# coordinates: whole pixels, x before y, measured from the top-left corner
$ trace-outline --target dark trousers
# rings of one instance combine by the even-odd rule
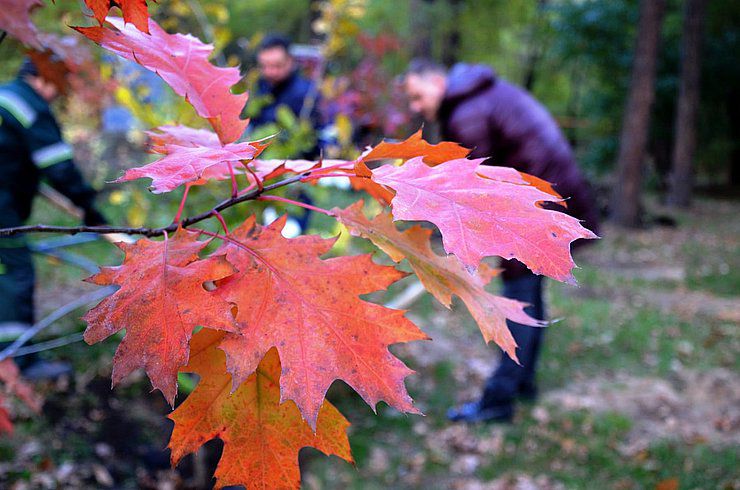
[[[30,325],[34,323],[34,315],[33,300],[35,279],[31,253],[25,244],[25,239],[18,237],[0,238],[0,323],[21,323]]]
[[[540,327],[532,327],[508,321],[507,323],[518,345],[517,354],[521,366],[512,360],[502,350],[500,363],[487,381],[481,401],[483,406],[493,406],[510,404],[521,390],[534,387],[537,363],[544,329]],[[528,272],[523,276],[503,282],[503,296],[530,304],[525,311],[531,316],[537,319],[545,319],[545,314],[543,300],[543,277]]]

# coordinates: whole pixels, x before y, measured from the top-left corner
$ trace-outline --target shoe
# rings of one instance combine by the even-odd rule
[[[513,405],[509,404],[490,407],[484,407],[478,402],[471,402],[448,410],[447,415],[448,420],[455,422],[477,423],[482,422],[496,422],[507,423],[512,421],[514,412]]]
[[[63,376],[71,375],[72,371],[72,367],[68,362],[54,361],[49,361],[39,360],[23,369],[21,372],[24,378],[31,381],[46,380],[55,380]]]
[[[526,382],[519,385],[517,396],[520,400],[528,402],[534,402],[538,397],[538,390],[536,385],[532,382]]]

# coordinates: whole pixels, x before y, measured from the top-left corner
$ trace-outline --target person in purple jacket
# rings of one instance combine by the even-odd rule
[[[578,167],[569,143],[548,111],[525,90],[498,77],[491,67],[481,65],[457,64],[449,72],[436,63],[425,60],[412,60],[404,79],[404,85],[411,110],[428,120],[439,122],[442,139],[456,142],[473,149],[470,158],[488,157],[486,164],[511,167],[551,182],[558,193],[567,199],[567,212],[584,221],[584,226],[595,232],[598,222],[598,211],[589,185]],[[501,362],[488,379],[479,400],[448,410],[449,420],[471,422],[493,421],[508,422],[513,418],[515,399],[534,399],[537,395],[536,368],[541,346],[543,329],[507,322],[518,345],[519,365],[501,351]],[[526,311],[536,319],[545,319],[542,276],[535,275],[518,260],[502,260],[503,296],[530,304]],[[555,209],[566,211],[562,206],[553,205]]]

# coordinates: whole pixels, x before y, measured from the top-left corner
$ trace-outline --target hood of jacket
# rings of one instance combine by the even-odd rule
[[[496,75],[493,69],[484,65],[474,64],[458,63],[452,67],[447,77],[447,86],[443,100],[447,103],[461,99],[491,87],[496,82]]]

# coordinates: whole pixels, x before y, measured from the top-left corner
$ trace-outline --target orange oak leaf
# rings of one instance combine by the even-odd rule
[[[423,157],[425,163],[431,166],[434,166],[450,160],[465,158],[469,154],[471,150],[462,146],[457,143],[444,141],[437,144],[430,144],[422,138],[422,128],[402,142],[396,143],[391,143],[383,141],[376,146],[359,159],[365,162],[382,159],[398,159],[407,160],[418,157]]]
[[[122,12],[125,23],[131,23],[139,30],[149,34],[149,28],[148,23],[149,17],[146,0],[85,0],[86,5],[91,9],[96,20],[102,25],[110,9],[114,7],[119,7]]]
[[[4,31],[11,37],[17,39],[27,46],[39,50],[43,50],[44,48],[39,38],[39,31],[31,19],[30,13],[36,8],[44,5],[41,0],[9,0],[3,2],[0,11],[0,30]]]
[[[5,359],[0,362],[0,384],[4,395],[14,395],[35,413],[39,413],[42,405],[42,399],[38,394],[34,392],[32,387],[26,383],[21,379],[19,369],[12,359]],[[0,394],[0,434],[5,433],[12,433],[13,429],[10,414],[5,405],[6,401],[6,397]]]
[[[132,244],[120,243],[116,244],[125,254],[123,263],[116,267],[103,267],[100,272],[86,280],[99,285],[119,285],[120,289],[89,311],[83,318],[89,324],[83,336],[88,345],[99,342],[125,328],[126,333],[115,354],[112,378],[114,386],[137,368],[144,368],[151,381],[153,388],[161,390],[168,402],[173,404],[177,389],[177,370],[187,363],[191,335],[195,326],[206,326],[219,330],[236,331],[231,306],[214,293],[203,288],[204,282],[222,279],[235,271],[222,255],[200,260],[197,254],[209,243],[196,241],[200,233],[181,230],[164,242],[142,239]]]
[[[219,332],[203,329],[192,337],[190,363],[181,371],[197,373],[200,377],[197,387],[169,417],[175,423],[169,445],[173,467],[187,454],[195,451],[207,441],[217,437],[224,442],[223,453],[215,471],[216,489],[232,485],[244,485],[247,489],[300,488],[300,473],[297,454],[302,447],[314,447],[328,455],[335,455],[353,463],[346,431],[350,424],[332,404],[325,400],[320,409],[315,432],[309,427],[292,401],[280,402],[280,360],[276,349],[270,349],[257,368],[234,392],[230,393],[231,377],[226,370],[224,352],[216,348],[224,335]]]
[[[570,253],[570,242],[580,238],[597,238],[595,234],[583,227],[577,219],[560,212],[547,210],[537,206],[540,201],[556,201],[555,197],[532,186],[493,180],[477,175],[482,159],[472,160],[464,159],[452,160],[434,167],[427,166],[421,158],[416,158],[399,167],[387,165],[374,170],[372,179],[395,190],[396,194],[392,201],[393,219],[430,221],[440,229],[445,250],[454,254],[468,267],[477,267],[483,257],[495,255],[506,258],[516,258],[537,274],[542,274],[564,282],[576,283],[571,270],[575,266]]]
[[[476,272],[468,272],[454,256],[439,256],[432,250],[430,240],[432,231],[416,225],[404,231],[399,231],[393,223],[390,213],[381,213],[371,220],[367,219],[363,212],[363,202],[360,201],[345,209],[334,208],[332,212],[349,230],[353,234],[370,240],[396,262],[406,259],[426,289],[447,308],[451,307],[453,293],[461,298],[477,323],[486,342],[495,341],[512,359],[516,360],[516,343],[507,326],[506,320],[533,326],[542,326],[546,323],[535,319],[524,313],[525,303],[494,295],[485,290],[485,286],[497,272],[482,264]]]
[[[323,260],[318,258],[330,250],[334,242],[317,236],[302,236],[288,240],[280,234],[286,220],[284,216],[267,227],[256,225],[253,216],[233,232],[231,239],[217,253],[224,253],[239,272],[219,283],[218,293],[239,308],[236,317],[241,329],[239,333],[227,335],[221,346],[226,353],[228,370],[233,374],[235,387],[252,374],[267,351],[276,346],[282,363],[281,391],[283,400],[294,400],[311,427],[316,427],[316,419],[327,389],[337,378],[346,381],[373,409],[380,399],[401,411],[418,413],[405,389],[404,378],[413,372],[387,350],[390,344],[428,338],[400,312],[362,300],[359,295],[384,289],[406,275],[395,268],[374,264],[370,255],[339,257]]]
[[[144,34],[133,26],[124,24],[123,19],[117,18],[106,19],[114,27],[74,27],[81,33],[98,44],[122,57],[136,62],[159,75],[169,84],[178,95],[184,96],[200,116],[207,118],[223,144],[231,143],[241,137],[249,121],[239,118],[248,97],[248,93],[236,94],[231,93],[231,87],[242,78],[237,67],[223,68],[214,66],[208,60],[214,46],[203,43],[191,35],[169,34],[149,18],[150,35]]]
[[[156,147],[160,153],[165,153],[164,157],[154,162],[144,166],[127,170],[123,176],[113,181],[118,183],[143,178],[152,178],[150,189],[154,193],[169,192],[184,184],[201,183],[211,178],[220,180],[229,176],[228,163],[241,166],[240,162],[252,160],[261,150],[247,143],[231,143],[226,145],[217,147],[201,146],[182,146],[174,144],[167,144]]]

